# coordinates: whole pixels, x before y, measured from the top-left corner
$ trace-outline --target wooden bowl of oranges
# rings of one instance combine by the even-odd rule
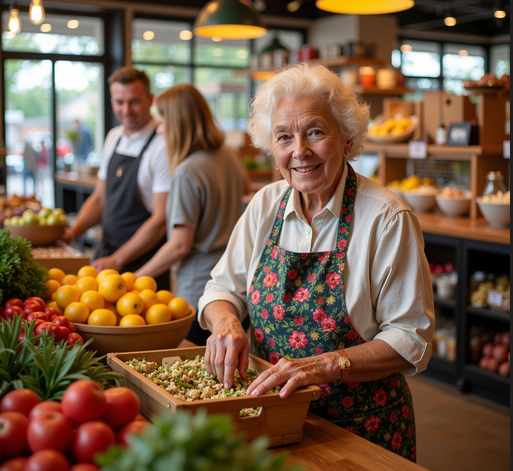
[[[152,277],[146,276],[137,278],[133,273],[119,273],[114,270],[103,270],[98,273],[94,267],[86,266],[80,269],[76,275],[66,275],[59,269],[49,269],[50,280],[47,281],[47,305],[54,307],[75,324],[77,332],[86,340],[94,339],[90,347],[100,355],[119,352],[152,350],[174,348],[185,338],[195,317],[196,312],[185,299],[174,297],[170,291],[163,290],[157,291],[157,283]]]

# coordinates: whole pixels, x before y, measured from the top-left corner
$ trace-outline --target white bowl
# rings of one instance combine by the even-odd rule
[[[440,209],[446,216],[451,217],[458,217],[463,216],[467,214],[470,208],[470,203],[471,199],[466,197],[464,198],[445,198],[438,195],[435,197],[437,205]]]
[[[414,212],[423,213],[431,211],[436,205],[435,194],[425,194],[408,191],[403,191],[402,194],[403,199],[407,202]]]
[[[510,225],[510,204],[486,203],[482,202],[482,198],[476,198],[477,203],[483,215],[488,222],[492,227],[500,228],[509,227]]]

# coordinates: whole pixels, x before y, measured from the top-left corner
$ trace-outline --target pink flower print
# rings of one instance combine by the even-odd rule
[[[321,348],[317,347],[316,347],[314,351],[315,351],[316,354],[322,354],[323,352]]]
[[[350,432],[354,434],[355,432],[354,428],[352,427],[346,427],[345,429]]]
[[[294,318],[294,322],[296,326],[302,326],[304,323],[304,318],[300,316],[297,316]]]
[[[382,389],[377,389],[379,390],[376,390],[374,395],[373,400],[376,404],[384,407],[386,403],[387,397],[387,396],[386,392]]]
[[[278,353],[276,352],[270,352],[269,355],[269,361],[273,364],[279,363],[278,362],[280,358]]]
[[[303,332],[299,332],[294,330],[288,340],[290,346],[294,347],[299,350],[300,348],[304,348],[308,343],[308,339],[306,338],[306,334]]]
[[[360,383],[361,382],[346,382],[347,387],[351,389],[355,389],[359,387]]]
[[[319,308],[313,312],[313,317],[315,321],[320,322],[324,321],[326,318],[327,317],[325,312],[323,309]]]
[[[286,293],[284,293],[283,296],[283,300],[285,303],[289,302],[291,298],[290,294]]]
[[[251,296],[252,304],[255,305],[259,303],[260,299],[260,294],[259,290],[257,290],[253,292]]]
[[[270,271],[270,267],[269,266],[265,266],[263,270],[266,274],[267,273]]]
[[[267,303],[271,303],[273,301],[274,297],[273,293],[269,293],[266,295],[266,299]]]
[[[330,415],[335,416],[339,415],[338,414],[338,413],[337,409],[333,408],[329,408],[328,410],[327,408],[327,411]]]
[[[355,174],[355,172],[353,168],[351,168],[353,167],[349,168],[349,171],[351,175]]]
[[[284,209],[286,206],[286,202],[284,201],[283,200],[280,206],[280,209]]]
[[[269,240],[270,241],[267,241],[266,245],[269,246],[273,245],[271,244],[273,243]],[[264,270],[265,272],[265,267]],[[266,268],[268,268],[267,266]]]
[[[392,424],[394,424],[398,419],[398,418],[395,412],[391,413],[389,419]]]
[[[267,309],[263,309],[261,315],[263,319],[267,319],[269,314]]]
[[[344,271],[345,264],[343,263],[342,262],[339,266],[339,269],[341,272]],[[341,288],[344,290],[344,287]]]
[[[355,192],[353,188],[349,188],[347,192],[348,196],[354,196]]]
[[[346,216],[345,219],[347,222],[350,222],[352,218],[352,214],[351,216],[350,214]]]
[[[409,426],[407,430],[407,436],[411,438],[413,434],[413,430],[411,426]]]
[[[373,416],[371,417],[365,421],[364,426],[367,431],[375,432],[375,431],[379,429],[379,425],[381,421],[382,420],[377,417]]]
[[[306,259],[309,255],[309,253],[301,253],[301,259]]]
[[[344,317],[344,321],[346,325],[349,325],[350,324],[350,320],[349,316],[345,316],[347,317]]]
[[[395,432],[392,439],[392,449],[395,450],[400,448],[402,441],[402,437],[400,433],[399,432]]]
[[[327,252],[323,255],[319,256],[319,263],[324,264],[330,255],[330,252]]]
[[[269,288],[270,287],[274,286],[277,282],[277,277],[276,273],[272,272],[269,272],[265,277],[263,281],[265,287]]]
[[[341,280],[341,278],[340,274],[336,273],[331,273],[326,275],[327,284],[331,288],[329,289],[333,289],[340,284]]]
[[[342,249],[346,247],[347,245],[347,240],[343,239],[338,242],[337,247],[338,249]]]
[[[321,390],[320,394],[320,398],[324,398],[330,396],[331,393],[331,389],[327,383],[319,385],[320,390]]]
[[[297,270],[293,269],[291,269],[288,274],[288,278],[291,280],[294,280],[297,276]]]
[[[281,320],[284,318],[284,314],[285,312],[282,306],[280,305],[276,305],[273,309],[273,315],[277,320]]]
[[[280,262],[283,266],[285,259],[284,261],[284,257],[282,255],[280,258]]]
[[[340,230],[340,233],[343,234],[347,232],[347,228],[346,227],[342,227]]]
[[[415,447],[414,445],[413,450],[411,457],[411,460],[414,461],[416,460],[416,445]]]
[[[350,397],[345,397],[342,401],[342,405],[346,408],[352,407],[353,403],[353,399]]]
[[[310,292],[307,288],[299,288],[296,292],[294,297],[293,299],[300,302],[304,302],[308,297]]]
[[[274,246],[271,252],[271,257],[274,259],[276,259],[278,255],[278,250],[276,246]]]
[[[252,284],[251,284],[249,288],[249,293],[251,294],[252,293],[254,288]]]
[[[280,211],[277,216],[280,220],[282,217],[282,212]]]
[[[405,419],[407,419],[409,415],[409,409],[408,405],[403,405],[402,410],[402,414]]]
[[[316,274],[314,273],[312,274],[307,277],[307,281],[310,283],[314,281],[316,278]]]
[[[261,329],[259,328],[257,328],[253,331],[255,339],[260,345],[262,343],[264,339],[264,335]]]
[[[330,317],[325,319],[322,321],[322,327],[324,332],[332,332],[336,327],[336,323],[334,318]]]
[[[316,302],[317,305],[323,305],[325,304],[325,300],[323,299],[317,299]]]
[[[395,378],[391,378],[389,382],[390,386],[395,387],[396,387],[397,383]]]
[[[345,207],[342,208],[342,213],[345,214],[347,214],[347,208]]]
[[[347,338],[350,340],[354,340],[356,339],[358,335],[356,331],[353,329],[347,333]]]
[[[276,346],[275,345],[275,339],[271,338],[270,340],[269,338],[268,344],[272,347]]]

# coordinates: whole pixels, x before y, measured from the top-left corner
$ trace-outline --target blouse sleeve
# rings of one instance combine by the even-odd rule
[[[434,329],[434,305],[430,271],[424,251],[424,243],[421,231],[416,218],[410,211],[398,211],[390,217],[379,239],[371,270],[371,293],[377,321],[379,325],[379,331],[375,338],[386,342],[414,366],[402,372],[406,374],[415,374],[425,370],[431,355],[431,341]]]
[[[169,194],[169,203],[167,209],[168,234],[170,235],[175,225],[184,225],[191,228],[196,229],[203,210],[203,198],[201,190],[195,182],[186,175],[182,174],[177,174],[172,176]]]

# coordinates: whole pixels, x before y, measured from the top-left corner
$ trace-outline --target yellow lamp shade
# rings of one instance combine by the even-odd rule
[[[356,1],[352,0],[317,0],[316,5],[319,9],[335,13],[362,15],[368,15],[383,14],[401,11],[408,9],[414,6],[414,0],[360,0]]]

